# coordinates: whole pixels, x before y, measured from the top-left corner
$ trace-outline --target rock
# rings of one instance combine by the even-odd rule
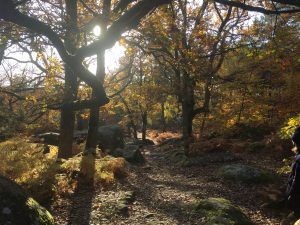
[[[218,172],[218,175],[222,178],[238,181],[238,182],[251,183],[255,184],[256,183],[267,183],[273,180],[273,176],[269,173],[253,167],[245,165],[239,164],[235,164],[231,165],[226,165],[220,168]]]
[[[124,148],[124,135],[121,126],[117,125],[105,125],[107,126],[102,126],[98,128],[98,133],[97,137],[99,148],[104,151],[107,152],[115,150],[117,148]],[[75,130],[74,133],[74,140],[78,143],[82,143],[86,139],[88,134],[88,130],[86,129],[84,130]]]
[[[49,145],[53,145],[58,146],[59,144],[59,140],[60,134],[58,133],[52,132],[48,132],[46,133],[38,134],[37,137],[39,139],[35,142],[41,142]]]
[[[4,142],[6,139],[6,135],[0,133],[0,142]]]
[[[226,152],[214,152],[203,155],[202,156],[194,157],[183,158],[183,162],[182,165],[187,167],[192,166],[204,166],[213,163],[219,163],[234,162],[240,160],[240,157],[239,157],[234,154],[230,152],[224,151]]]
[[[197,204],[196,208],[196,212],[198,212],[202,218],[205,225],[251,225],[253,224],[247,217],[240,209],[239,207],[235,206],[229,201],[225,199],[221,198],[207,198],[209,199],[202,200]]]
[[[50,213],[32,198],[28,196],[24,190],[16,183],[4,177],[0,176],[0,224],[3,225],[49,225],[54,225],[54,220]]]
[[[140,146],[138,145],[127,145],[124,149],[118,148],[110,154],[116,157],[122,157],[126,160],[131,163],[143,163],[145,160],[140,150]]]
[[[98,128],[98,143],[100,148],[105,151],[106,149],[114,150],[117,148],[124,148],[124,137],[122,128],[118,125],[106,125],[108,126],[103,126]]]

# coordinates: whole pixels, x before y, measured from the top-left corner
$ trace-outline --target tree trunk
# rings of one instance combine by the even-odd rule
[[[88,131],[88,135],[85,150],[91,149],[96,149],[98,141],[97,141],[99,122],[99,108],[97,107],[95,108],[91,108],[90,111],[89,127]],[[97,66],[96,77],[99,78],[100,82],[104,83],[105,75],[105,50],[101,50],[97,55]],[[111,0],[105,0],[103,4],[103,14],[104,20],[100,25],[102,35],[103,34],[107,31],[107,28],[109,17],[111,2]],[[96,94],[95,90],[93,90],[92,94],[92,98],[94,98]]]
[[[143,113],[142,114],[142,142],[144,143],[146,142],[146,138],[147,122],[147,112]]]
[[[239,124],[241,120],[242,113],[244,109],[244,104],[246,92],[246,88],[245,87],[242,98],[242,102],[239,110],[237,122]]]
[[[206,80],[205,87],[204,99],[203,108],[203,119],[201,124],[200,131],[201,136],[203,136],[204,132],[205,125],[207,118],[209,114],[209,108],[211,97],[211,91],[212,75],[208,75]]]
[[[117,95],[119,96],[121,101],[124,105],[128,115],[130,121],[129,123],[133,130],[133,134],[134,142],[137,142],[138,140],[137,129],[136,124],[135,124],[133,115],[129,107],[129,106],[126,101],[122,96],[121,94]]]
[[[58,156],[60,158],[68,158],[72,156],[72,151],[73,137],[75,121],[75,112],[69,109],[64,108],[61,110],[60,133],[60,138]],[[76,49],[77,41],[77,36],[76,32],[77,28],[77,0],[66,0],[66,21],[67,27],[65,37],[65,44],[66,48],[69,52],[74,53]],[[77,78],[70,68],[65,64],[65,83],[64,96],[63,98],[65,103],[70,102],[76,100],[77,94],[78,85]]]
[[[193,138],[192,135],[193,132],[192,125],[194,114],[194,103],[195,105],[194,96],[194,82],[189,76],[187,73],[184,73],[183,82],[182,110],[183,118],[183,125],[182,123],[183,132],[184,150],[186,155],[190,154],[189,153],[189,145]]]
[[[97,107],[95,108],[91,108],[90,111],[89,127],[88,132],[87,140],[85,149],[87,150],[90,149],[96,149],[97,145],[97,138],[99,123],[99,108]],[[103,83],[105,75],[105,52],[102,52],[97,55],[97,72],[96,76],[101,79],[102,84]],[[92,98],[95,97],[95,91],[93,91],[92,94]]]
[[[166,132],[166,126],[165,111],[164,102],[162,102],[161,105],[161,117],[162,131],[165,132]]]
[[[139,141],[138,140],[138,137],[137,128],[134,122],[134,121],[130,124],[132,124],[133,132],[134,143],[135,142]]]

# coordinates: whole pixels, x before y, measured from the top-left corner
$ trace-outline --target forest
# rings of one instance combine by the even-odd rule
[[[214,225],[300,225],[300,218],[287,204],[286,187],[295,153],[300,146],[295,131],[300,123],[300,0],[46,0],[0,0],[0,225],[43,225],[154,224],[183,225],[187,224]],[[294,207],[300,208],[299,202]]]

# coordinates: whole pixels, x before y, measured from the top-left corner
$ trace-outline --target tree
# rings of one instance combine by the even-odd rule
[[[179,1],[175,1],[169,6],[157,12],[158,15],[151,17],[150,23],[145,24],[142,28],[143,42],[134,41],[142,48],[153,55],[161,67],[166,67],[167,64],[172,71],[173,77],[171,77],[174,94],[178,96],[178,100],[181,105],[183,122],[182,123],[182,131],[186,152],[188,155],[189,143],[193,137],[193,121],[196,115],[200,113],[204,113],[204,119],[209,111],[210,97],[211,99],[212,80],[221,67],[226,53],[232,47],[229,43],[233,42],[234,31],[244,15],[244,11],[234,10],[230,7],[224,7],[220,9],[216,4],[210,4],[205,0],[202,5],[195,5],[190,1]],[[203,90],[196,93],[196,88],[204,84]],[[216,19],[211,15],[216,15]],[[239,34],[235,34],[236,39]]]
[[[90,113],[89,126],[88,135],[86,145],[86,150],[91,149],[96,149],[97,142],[97,138],[99,123],[99,109],[100,108],[96,107],[90,109]],[[102,21],[99,25],[100,28],[102,33],[106,33],[109,20],[110,20],[111,6],[111,0],[105,0],[103,1],[102,12]],[[96,75],[100,80],[102,84],[104,83],[105,75],[105,49],[103,50],[101,49],[97,54],[97,68]],[[93,98],[95,97],[97,93],[93,90],[92,97]]]
[[[116,3],[112,11],[115,13],[115,20],[110,24],[110,28],[103,34],[99,40],[95,40],[90,44],[86,46],[82,46],[71,50],[67,47],[68,42],[63,42],[59,32],[54,31],[52,24],[47,24],[47,21],[44,21],[37,19],[37,15],[31,15],[21,12],[27,12],[23,9],[30,8],[33,4],[31,0],[29,6],[29,1],[8,1],[0,0],[0,17],[1,19],[18,25],[24,27],[49,39],[65,64],[72,72],[73,82],[78,77],[93,88],[94,94],[90,100],[78,101],[72,101],[68,96],[68,102],[63,102],[60,107],[67,112],[69,111],[92,107],[98,107],[107,103],[108,101],[100,78],[93,75],[89,70],[84,67],[83,62],[85,58],[104,51],[114,45],[114,44],[120,37],[122,33],[135,27],[139,24],[140,20],[146,16],[150,12],[160,5],[168,3],[168,0],[158,1],[148,1],[144,0],[137,3],[130,7],[130,1],[121,1]],[[74,24],[77,1],[70,1],[68,5],[70,14],[74,13],[70,23]],[[61,152],[60,156],[65,157],[69,156],[70,147],[66,147],[68,153]],[[90,21],[101,20],[103,15],[93,15],[94,19]],[[70,146],[71,139],[68,138],[66,146]],[[60,27],[62,30],[66,29],[66,27]],[[72,34],[74,34],[74,30],[72,30]]]
[[[75,121],[75,113],[72,109],[64,108],[64,106],[61,110],[60,137],[59,149],[58,158],[68,158],[72,156],[72,151],[73,137]],[[71,54],[74,54],[78,45],[77,20],[77,0],[66,0],[66,13],[65,20],[66,28],[64,41],[65,45],[65,49]],[[63,103],[73,102],[77,99],[77,95],[78,85],[77,77],[74,70],[72,70],[68,64],[65,64],[65,81]]]
[[[166,21],[173,37],[169,37],[165,34],[164,40],[168,41],[173,40],[175,45],[169,45],[169,49],[163,53],[169,57],[163,59],[170,62],[170,68],[173,68],[176,79],[178,79],[183,94],[177,96],[182,103],[184,126],[183,133],[186,149],[188,149],[188,140],[192,132],[193,113],[198,111],[194,108],[196,103],[194,94],[194,89],[198,82],[195,78],[195,71],[200,68],[195,67],[196,63],[191,59],[196,55],[192,53],[191,49],[202,50],[190,44],[194,41],[194,37],[190,38],[194,28],[199,31],[198,23],[201,22],[201,17],[203,17],[207,2],[205,0],[201,9],[197,11],[192,7],[188,1],[179,0],[131,1],[121,0],[112,5],[112,21],[109,22],[109,27],[105,33],[97,40],[93,40],[88,44],[82,44],[72,51],[68,47],[62,36],[68,28],[60,21],[49,20],[48,14],[41,16],[41,11],[37,10],[34,3],[39,0],[33,1],[10,1],[0,0],[0,20],[13,23],[21,27],[26,28],[48,39],[57,51],[65,64],[72,72],[72,77],[77,77],[93,88],[94,94],[91,99],[86,99],[81,101],[77,101],[69,98],[58,107],[66,111],[78,110],[85,108],[96,108],[107,103],[108,101],[100,78],[95,76],[85,68],[84,63],[86,58],[90,57],[104,51],[112,46],[120,37],[124,32],[136,27],[147,14],[162,4],[174,3],[165,11],[170,21]],[[295,0],[253,1],[238,2],[223,0],[215,0],[209,4],[220,3],[230,7],[271,14],[279,15],[278,14],[299,12],[299,6],[299,2]],[[104,18],[102,13],[95,13],[91,9],[89,5],[95,5],[95,3],[86,4],[83,0],[79,3],[91,14],[90,21],[81,25],[74,34],[79,37],[85,36],[88,30]],[[58,6],[63,9],[66,5],[46,1],[42,1],[51,9]],[[208,96],[210,83],[208,75],[207,84]],[[212,24],[208,23],[204,23],[200,25],[206,25],[208,29]],[[207,97],[205,102],[209,102],[210,97]],[[76,0],[70,2],[78,5]],[[207,18],[212,14],[209,10]],[[52,13],[56,10],[48,10]],[[191,12],[192,17],[187,16]],[[208,38],[212,34],[208,32]],[[70,144],[71,138],[67,138]],[[178,30],[180,34],[176,37]],[[206,59],[201,62],[207,62]],[[167,54],[171,51],[171,55]]]

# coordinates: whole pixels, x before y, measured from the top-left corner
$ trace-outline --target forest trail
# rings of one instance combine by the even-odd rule
[[[158,146],[148,146],[143,149],[143,153],[146,159],[146,163],[142,165],[131,165],[128,177],[116,185],[113,189],[105,190],[96,189],[91,192],[91,190],[83,190],[74,195],[71,202],[68,207],[63,207],[54,213],[58,220],[57,224],[80,225],[89,224],[93,225],[100,224],[134,224],[138,225],[145,224],[168,224],[172,225],[179,224],[201,224],[201,218],[194,209],[197,202],[201,199],[212,197],[222,197],[228,199],[234,204],[239,206],[243,211],[255,224],[268,225],[275,225],[279,224],[282,217],[278,211],[272,211],[262,210],[261,205],[263,202],[260,198],[258,192],[264,186],[256,185],[249,185],[233,183],[228,183],[221,180],[216,176],[216,171],[223,163],[209,164],[205,166],[189,167],[181,167],[170,161],[170,157],[169,153],[171,149],[164,151]],[[130,201],[124,205],[121,200],[128,191],[134,192],[134,201]]]

